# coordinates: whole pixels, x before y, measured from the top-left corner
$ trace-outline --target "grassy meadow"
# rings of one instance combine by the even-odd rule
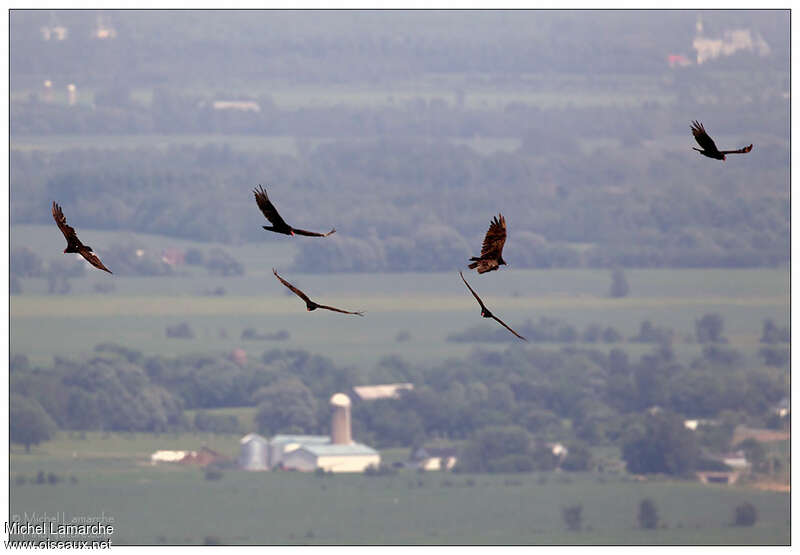
[[[67,516],[102,515],[114,517],[118,532],[112,540],[115,544],[199,544],[211,537],[232,544],[403,544],[787,544],[789,540],[789,494],[736,486],[703,485],[693,482],[637,481],[623,474],[580,473],[540,473],[521,475],[474,475],[433,472],[422,474],[406,470],[392,476],[374,477],[359,475],[316,476],[312,474],[225,470],[220,481],[206,480],[202,469],[172,464],[150,465],[149,454],[156,449],[195,449],[204,444],[231,457],[238,453],[238,437],[207,434],[114,434],[61,432],[58,438],[34,448],[30,454],[13,447],[11,455],[11,514],[64,512]],[[636,519],[639,501],[648,497],[656,503],[663,526],[655,531],[639,530]],[[730,527],[734,508],[747,500],[757,508],[758,522],[751,528]],[[583,530],[567,531],[561,515],[562,507],[583,504]],[[68,478],[55,485],[29,483],[39,470]],[[387,459],[400,458],[401,453],[389,453]],[[26,476],[25,484],[16,483],[19,475]]]
[[[149,353],[227,352],[240,347],[254,357],[271,348],[301,348],[328,355],[337,363],[369,367],[386,354],[399,354],[413,362],[433,362],[468,354],[476,344],[445,341],[448,335],[476,325],[491,329],[492,324],[479,318],[479,309],[456,272],[384,274],[298,274],[290,271],[295,248],[287,242],[265,237],[264,242],[220,247],[245,263],[246,275],[237,277],[212,276],[203,267],[183,266],[173,276],[147,277],[110,276],[90,268],[81,279],[72,279],[70,295],[48,295],[45,278],[23,280],[23,294],[11,296],[11,351],[44,365],[56,355],[74,356],[92,351],[96,344],[111,341]],[[692,339],[695,321],[707,313],[719,313],[724,319],[724,334],[731,346],[747,354],[757,354],[764,319],[771,318],[781,327],[789,324],[789,274],[787,269],[647,269],[626,271],[631,293],[624,299],[609,299],[610,273],[604,270],[580,269],[525,270],[509,268],[490,276],[467,276],[489,307],[512,326],[543,317],[560,318],[581,331],[591,323],[614,326],[626,339],[636,335],[643,320],[676,330],[675,354],[688,359],[702,350]],[[10,246],[26,245],[47,260],[62,256],[62,238],[54,226],[13,226]],[[216,245],[142,234],[85,230],[102,257],[102,246],[133,237],[148,249],[197,247],[206,252]],[[302,302],[280,285],[270,271],[273,266],[317,301],[367,313],[364,319],[320,311],[307,314]],[[253,327],[261,333],[290,332],[288,341],[242,340],[242,330]],[[166,338],[165,327],[186,321],[196,334],[193,339]],[[634,353],[648,351],[651,345],[625,342],[624,347]],[[112,293],[96,293],[94,286],[112,281]],[[210,296],[208,292],[220,286],[225,289],[225,296]],[[481,343],[484,348],[506,348],[504,343]],[[409,331],[410,340],[398,343],[397,335]],[[596,348],[612,348],[615,344],[597,343]],[[565,344],[536,344],[557,349]]]

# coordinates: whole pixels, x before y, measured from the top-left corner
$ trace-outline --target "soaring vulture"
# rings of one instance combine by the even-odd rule
[[[467,287],[473,295],[479,304],[481,308],[481,316],[485,318],[492,318],[502,325],[512,333],[519,338],[527,341],[527,339],[520,335],[501,320],[492,314],[486,307],[482,301],[476,293],[466,281],[464,277],[462,272],[459,272],[463,281]]]
[[[52,203],[52,211],[53,217],[59,228],[67,240],[67,248],[62,252],[67,253],[78,253],[91,264],[96,267],[109,273],[113,273],[109,269],[105,267],[98,257],[92,251],[92,247],[83,244],[78,238],[74,229],[66,223],[66,219],[60,206],[55,202]]]
[[[320,233],[294,228],[285,222],[269,199],[268,195],[261,185],[256,189],[254,189],[254,193],[256,201],[261,211],[273,226],[261,226],[265,229],[274,232],[293,236],[297,234],[300,235],[318,237],[325,237],[335,232],[335,227],[327,233]]]
[[[470,260],[474,262],[468,266],[471,270],[476,268],[479,274],[499,269],[499,265],[507,264],[502,257],[502,252],[506,238],[506,224],[503,216],[499,213],[499,217],[494,217],[486,234],[483,242],[480,257],[471,257]]]
[[[725,161],[726,159],[726,154],[741,153],[748,153],[754,148],[752,144],[737,150],[733,150],[719,151],[716,146],[713,140],[707,133],[702,124],[696,121],[692,121],[691,131],[697,142],[702,148],[702,150],[695,147],[691,147],[705,156],[715,159]]]
[[[306,303],[307,311],[312,311],[317,309],[317,308],[329,310],[346,314],[353,314],[363,316],[363,312],[352,312],[329,306],[317,304],[300,290],[279,276],[275,269],[273,267],[273,273],[281,283],[302,299]]]

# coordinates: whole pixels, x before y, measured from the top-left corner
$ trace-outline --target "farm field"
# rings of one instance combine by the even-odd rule
[[[457,271],[433,273],[296,274],[290,271],[295,246],[276,240],[228,246],[139,234],[86,230],[96,245],[131,237],[146,248],[194,247],[207,251],[217,245],[245,263],[246,275],[235,277],[213,276],[202,267],[182,266],[174,276],[146,277],[109,276],[92,270],[72,281],[69,295],[48,295],[45,278],[24,279],[23,294],[11,296],[11,352],[28,356],[34,363],[49,363],[54,355],[76,355],[91,352],[97,344],[112,341],[147,353],[180,354],[195,352],[226,352],[239,347],[255,357],[272,348],[301,348],[328,355],[337,363],[370,366],[387,354],[399,354],[413,362],[433,362],[468,354],[476,344],[446,341],[448,336],[474,326],[493,328],[479,317],[479,309],[458,278]],[[787,269],[651,269],[626,271],[631,293],[624,299],[607,298],[611,275],[605,270],[581,269],[526,270],[509,268],[491,277],[473,275],[471,282],[487,304],[512,326],[543,317],[558,318],[582,331],[590,323],[615,327],[626,339],[636,335],[643,320],[676,330],[675,354],[685,360],[701,352],[701,346],[686,339],[694,334],[694,322],[706,313],[720,313],[729,345],[748,354],[757,353],[764,319],[770,318],[781,327],[789,324],[789,274]],[[61,237],[52,226],[13,226],[12,249],[23,242],[47,260],[62,256]],[[306,313],[301,301],[282,288],[271,273],[272,266],[318,301],[366,312],[365,319],[320,312]],[[242,340],[242,332],[249,327],[266,334],[287,330],[290,338],[283,341]],[[196,335],[193,339],[167,339],[165,327],[187,321]],[[114,290],[109,294],[97,294],[92,287],[113,280]],[[624,347],[633,353],[648,351],[651,345],[626,342]],[[505,348],[505,343],[481,343],[481,348]],[[225,296],[208,296],[208,292],[222,286]],[[610,349],[616,344],[597,343],[586,346]],[[410,333],[407,342],[396,341],[400,332]],[[538,344],[546,348],[561,348],[565,343]]]
[[[199,544],[213,537],[230,544],[415,544],[592,544],[787,544],[789,540],[789,494],[738,486],[702,485],[694,482],[636,481],[623,474],[571,473],[542,473],[515,475],[477,475],[404,471],[392,476],[335,475],[322,477],[309,474],[285,472],[251,473],[226,469],[219,481],[206,481],[202,469],[166,464],[153,466],[148,463],[149,452],[165,448],[197,449],[201,443],[232,457],[238,452],[238,436],[203,434],[104,434],[88,431],[81,440],[79,434],[61,432],[57,439],[34,447],[30,455],[15,447],[11,454],[11,514],[63,512],[69,516],[106,514],[118,523],[114,544]],[[651,532],[638,530],[636,520],[637,505],[645,496],[654,500],[665,527]],[[730,527],[734,506],[747,501],[756,506],[759,519],[753,528]],[[583,531],[568,532],[561,517],[561,507],[583,504]],[[29,483],[39,470],[77,478],[77,484],[66,480],[55,485]],[[18,475],[24,475],[28,482],[16,484]],[[401,456],[393,451],[387,459]]]

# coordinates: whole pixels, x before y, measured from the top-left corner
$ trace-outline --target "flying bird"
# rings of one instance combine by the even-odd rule
[[[91,264],[96,267],[109,273],[114,273],[107,269],[97,256],[92,251],[92,247],[83,244],[78,238],[74,229],[66,223],[66,219],[60,206],[54,201],[52,207],[52,212],[54,219],[67,241],[67,248],[62,252],[67,253],[78,253]]]
[[[705,156],[715,159],[725,161],[726,159],[726,154],[741,153],[748,153],[754,148],[752,144],[743,148],[736,150],[719,151],[716,146],[713,140],[707,133],[702,124],[696,121],[692,121],[691,131],[697,142],[702,148],[702,150],[695,147],[691,147]]]
[[[260,184],[258,189],[254,189],[254,193],[256,201],[261,211],[269,222],[273,224],[272,226],[262,226],[264,229],[278,233],[294,236],[295,234],[300,235],[318,237],[325,237],[332,234],[336,231],[334,227],[329,233],[320,233],[294,228],[285,222],[269,199],[268,195]]]
[[[492,318],[503,326],[516,336],[521,339],[527,341],[527,339],[520,335],[501,320],[492,314],[486,307],[482,301],[476,293],[466,281],[464,277],[462,272],[458,272],[467,287],[473,295],[479,304],[481,308],[481,316],[485,318]]]
[[[273,272],[279,281],[299,297],[306,302],[307,311],[312,311],[317,309],[317,308],[329,310],[346,314],[353,314],[363,316],[363,312],[352,312],[325,305],[321,305],[313,301],[300,290],[279,276],[276,270],[273,267]]]
[[[499,213],[499,219],[494,217],[486,234],[483,242],[480,257],[471,257],[470,260],[474,262],[468,266],[471,270],[476,268],[479,274],[499,269],[499,265],[507,265],[502,256],[502,252],[506,238],[506,224],[503,216]]]

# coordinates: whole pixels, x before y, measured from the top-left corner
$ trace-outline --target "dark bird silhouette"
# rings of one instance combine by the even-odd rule
[[[464,277],[462,272],[458,272],[467,287],[473,295],[479,304],[481,308],[481,316],[485,318],[492,318],[503,326],[516,336],[521,339],[527,341],[527,339],[520,335],[501,320],[492,314],[486,307],[482,301],[476,293],[466,281]]]
[[[753,147],[752,143],[746,147],[736,150],[719,151],[716,146],[713,140],[707,133],[702,124],[696,121],[692,121],[691,131],[693,135],[698,143],[702,148],[702,150],[695,147],[691,147],[705,156],[715,159],[725,161],[726,159],[726,154],[741,153],[749,153]]]
[[[346,314],[353,314],[363,316],[363,312],[352,312],[325,305],[321,305],[313,301],[300,290],[279,276],[275,269],[273,267],[273,272],[279,281],[299,297],[306,302],[307,311],[312,311],[317,309],[317,308],[329,310]]]
[[[258,189],[254,189],[254,193],[256,201],[260,209],[268,221],[274,225],[270,226],[262,226],[264,229],[278,233],[294,236],[295,234],[300,235],[318,237],[325,237],[335,232],[335,227],[327,233],[320,233],[294,228],[285,222],[269,199],[268,195],[260,184]]]
[[[67,240],[67,248],[62,252],[67,253],[78,253],[91,264],[96,267],[109,273],[114,273],[107,269],[97,256],[92,251],[92,247],[85,245],[79,240],[75,231],[71,226],[67,225],[65,217],[60,206],[53,201],[52,210],[53,217],[59,228]]]
[[[502,252],[506,238],[506,224],[503,216],[499,213],[499,219],[494,217],[486,234],[483,242],[480,257],[471,257],[470,260],[474,262],[468,266],[471,270],[476,268],[479,274],[499,269],[499,265],[507,265],[502,256]]]

